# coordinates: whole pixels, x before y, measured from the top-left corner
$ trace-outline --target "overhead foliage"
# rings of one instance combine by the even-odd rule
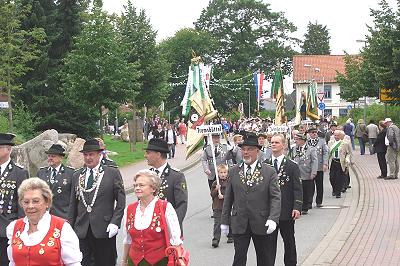
[[[329,31],[326,26],[321,25],[317,22],[313,23],[309,22],[307,28],[307,32],[304,36],[305,38],[302,47],[302,53],[306,55],[329,55],[331,51],[329,43],[330,39]]]

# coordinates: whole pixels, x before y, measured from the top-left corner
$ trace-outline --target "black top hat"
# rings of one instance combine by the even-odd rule
[[[167,142],[161,139],[155,138],[154,138],[150,140],[146,149],[144,150],[149,150],[164,153],[169,153],[168,145]]]
[[[300,139],[306,141],[307,140],[307,136],[305,134],[301,133],[297,133],[295,136]]]
[[[98,151],[102,151],[103,150],[100,146],[98,140],[94,139],[89,139],[87,140],[86,140],[83,146],[83,148],[80,152]]]
[[[44,153],[49,154],[53,154],[58,155],[65,156],[65,149],[59,144],[53,144],[49,149],[49,150]]]
[[[8,145],[13,146],[16,144],[13,141],[13,140],[15,136],[14,134],[8,133],[0,133],[0,145]]]
[[[238,145],[239,147],[246,146],[254,146],[259,148],[260,150],[262,147],[263,146],[259,145],[258,141],[258,137],[256,135],[252,134],[250,135],[248,135],[246,139],[245,138],[244,142]]]

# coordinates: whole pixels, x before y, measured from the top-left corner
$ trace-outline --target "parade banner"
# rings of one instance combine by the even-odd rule
[[[275,125],[279,126],[287,122],[286,121],[284,106],[284,96],[283,81],[283,77],[282,73],[280,69],[279,69],[275,71],[274,75],[274,79],[272,85],[271,92],[271,96],[273,96],[276,100],[275,124]]]
[[[286,134],[289,130],[288,126],[284,125],[276,126],[278,125],[272,125],[267,128],[267,133],[271,133],[274,134],[278,133],[282,133]]]
[[[306,113],[308,117],[312,120],[317,120],[319,119],[317,103],[316,88],[317,87],[315,82],[311,83],[310,83],[308,87],[307,98]]]

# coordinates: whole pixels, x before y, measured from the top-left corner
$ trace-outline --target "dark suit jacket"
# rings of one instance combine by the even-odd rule
[[[95,238],[108,238],[108,234],[106,231],[107,226],[111,223],[120,226],[126,202],[125,192],[121,175],[118,169],[114,167],[100,165],[99,172],[103,174],[103,175],[98,192],[97,197],[91,212],[89,213],[82,202],[78,187],[80,177],[85,178],[87,168],[82,168],[75,172],[73,176],[73,192],[71,195],[68,219],[71,225],[75,231],[78,237],[82,239],[86,237],[89,224]],[[88,193],[83,192],[87,204],[89,205],[92,201],[95,191]]]
[[[281,193],[281,211],[280,220],[292,220],[292,211],[297,209],[300,213],[302,209],[302,202],[303,194],[300,174],[300,170],[297,164],[293,161],[286,157],[282,161],[282,162],[279,168],[278,177],[278,183],[280,187]],[[273,166],[272,159],[266,161],[271,167]]]
[[[179,222],[182,229],[182,223],[186,214],[187,210],[188,200],[188,195],[186,181],[184,174],[180,172],[176,169],[167,164],[161,176],[162,181],[158,195],[160,199],[166,200],[171,203],[175,210],[177,214]]]
[[[112,160],[104,157],[101,159],[101,163],[102,165],[111,166],[118,167],[116,163],[117,162],[115,162]]]
[[[0,204],[0,237],[6,237],[6,228],[9,224],[12,221],[25,216],[23,209],[19,205],[18,200],[18,195],[17,191],[19,187],[23,180],[29,178],[28,171],[17,165],[11,160],[9,164],[0,177],[0,188],[2,191],[0,198],[2,204]]]
[[[386,128],[385,128],[379,132],[377,136],[377,138],[374,144],[375,152],[380,153],[386,153],[387,149],[387,147],[385,143],[386,132]]]
[[[74,173],[74,169],[63,165],[61,165],[60,170],[57,174],[55,179],[55,183],[51,185],[50,181],[52,168],[50,167],[43,167],[38,170],[37,176],[41,179],[47,182],[53,193],[53,199],[52,206],[50,210],[50,214],[60,217],[64,219],[68,219],[68,213],[70,201],[72,191],[72,177]]]
[[[266,220],[272,220],[278,223],[280,215],[281,201],[281,193],[278,184],[277,174],[273,168],[268,165],[258,161],[255,173],[258,169],[260,173],[258,180],[252,186],[248,186],[241,181],[244,175],[244,164],[242,163],[229,169],[229,181],[226,190],[222,214],[221,224],[230,224],[232,229],[232,234],[244,234],[249,223],[251,232],[258,235],[266,235],[267,228],[265,226]]]

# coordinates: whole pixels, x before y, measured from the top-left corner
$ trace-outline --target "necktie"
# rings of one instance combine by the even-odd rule
[[[247,166],[246,175],[246,179],[249,180],[251,179],[251,167],[249,166]]]
[[[155,168],[151,168],[150,170],[154,172],[158,175],[159,175],[160,171],[159,170]]]
[[[338,149],[336,149],[335,152],[334,157],[336,158],[340,157],[338,155]]]
[[[93,185],[94,182],[93,169],[90,169],[90,174],[87,181],[87,185],[86,187],[87,189],[91,189]]]
[[[278,161],[276,158],[274,161],[274,167],[276,171],[276,173],[278,173],[278,169],[279,171],[278,166]]]
[[[50,181],[51,184],[54,184],[55,182],[56,173],[57,173],[55,168],[53,168],[52,171],[52,173]]]

